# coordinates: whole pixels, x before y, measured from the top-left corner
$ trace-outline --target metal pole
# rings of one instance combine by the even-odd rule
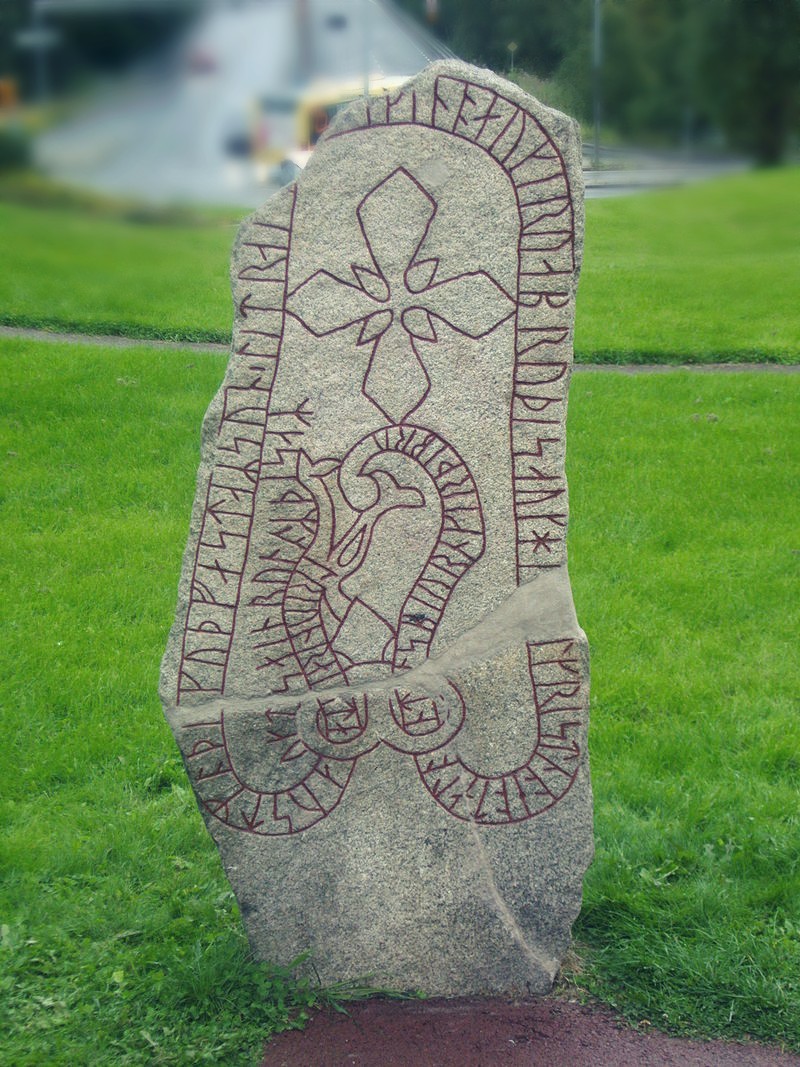
[[[46,54],[48,45],[45,39],[45,29],[41,6],[34,0],[32,6],[32,24],[35,36],[33,49],[34,55],[36,95],[39,103],[44,103],[49,95],[47,60]]]
[[[369,98],[370,78],[370,0],[363,0],[362,5],[363,29],[363,62],[364,94],[365,98]]]
[[[594,0],[593,53],[593,99],[594,121],[594,138],[593,165],[595,169],[599,169],[599,135],[601,116],[601,81],[602,45],[600,7],[601,0]]]
[[[599,125],[601,121],[602,99],[601,101],[602,89],[601,71],[603,64],[603,25],[599,8],[602,0],[594,0],[594,33],[592,53],[592,63],[594,106],[594,166],[595,172],[599,165]]]
[[[303,84],[307,83],[311,76],[312,64],[312,49],[311,32],[307,0],[296,0],[295,12],[298,37],[298,55],[300,80]]]

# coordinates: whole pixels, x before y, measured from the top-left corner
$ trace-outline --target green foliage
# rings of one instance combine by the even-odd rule
[[[58,33],[58,47],[50,52],[48,65],[50,85],[58,89],[80,81],[93,73],[120,68],[156,47],[164,48],[190,17],[190,4],[171,4],[158,11],[153,5],[142,5],[135,11],[132,6],[109,3],[103,11],[103,5],[69,5],[69,10],[50,9],[43,13],[43,24]],[[21,87],[23,97],[29,98],[35,90],[32,74],[32,52],[16,46],[16,34],[30,28],[34,19],[31,0],[3,0],[0,4],[0,77],[13,76]]]
[[[198,458],[200,417],[223,373],[224,358],[177,351],[122,349],[0,341],[5,388],[0,399],[0,595],[8,607],[0,619],[4,669],[0,683],[0,779],[5,784],[0,809],[0,1061],[15,1065],[256,1063],[262,1040],[278,1029],[301,1024],[312,1007],[364,994],[364,988],[319,990],[308,960],[291,969],[254,964],[247,955],[238,914],[156,699],[158,667],[172,613]],[[679,1030],[784,1041],[800,1050],[800,843],[796,641],[800,458],[795,430],[800,377],[767,374],[707,375],[678,372],[656,375],[578,374],[570,401],[571,571],[580,619],[591,639],[593,660],[592,758],[597,808],[598,858],[588,877],[581,925],[584,986],[633,1016]]]
[[[624,138],[641,143],[678,143],[707,126],[708,114],[697,92],[697,71],[704,40],[698,4],[690,0],[602,0],[601,13],[602,52],[600,86],[603,121]],[[582,25],[585,31],[563,63],[557,80],[577,87],[578,114],[587,120],[593,113],[592,21],[592,1],[583,5]]]
[[[100,6],[88,7],[82,11],[74,8],[61,17],[57,13],[50,15],[62,34],[63,46],[67,52],[69,65],[75,76],[85,71],[113,70],[123,66],[155,46],[163,48],[185,24],[189,15],[189,4],[180,11],[180,5],[176,4],[160,10],[145,6],[137,10],[129,6],[112,10],[110,5],[105,12]]]
[[[0,123],[0,172],[25,168],[29,165],[31,158],[30,137],[21,125]]]
[[[559,66],[578,34],[584,0],[536,0],[535,5],[526,0],[438,0],[439,16],[429,27],[445,40],[458,56],[501,71],[507,70],[511,64],[510,42],[517,45],[513,63],[543,78],[551,75]],[[413,15],[420,16],[424,6],[421,0],[400,0],[400,4]]]
[[[24,51],[15,45],[15,34],[30,23],[31,11],[29,0],[4,0],[0,5],[0,77],[7,77],[19,74],[25,64],[26,58]],[[31,65],[28,57],[27,64]]]
[[[602,47],[601,90],[603,121],[616,133],[641,143],[692,143],[721,129],[731,147],[745,151],[761,163],[775,163],[785,155],[793,133],[797,135],[800,116],[800,4],[795,0],[602,0],[600,6]],[[509,42],[516,42],[515,65],[540,78],[554,78],[579,119],[591,120],[593,107],[593,52],[594,0],[441,0],[441,18],[433,25],[459,56],[507,71],[510,64]],[[420,0],[406,0],[405,7],[419,16]]]
[[[765,165],[774,165],[783,159],[791,133],[797,132],[800,124],[800,4],[797,0],[709,0],[703,6],[708,36],[702,72],[702,83],[709,101],[710,110],[727,134],[731,143]]]

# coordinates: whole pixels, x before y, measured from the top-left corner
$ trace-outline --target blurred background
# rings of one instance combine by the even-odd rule
[[[506,74],[544,102],[575,115],[582,122],[590,195],[604,195],[642,186],[671,184],[753,162],[768,166],[797,156],[800,109],[800,4],[796,0],[335,0],[0,0],[0,169],[32,165],[51,178],[103,192],[157,202],[256,205],[272,188],[292,179],[335,112],[359,94],[389,91],[433,60],[454,55]]]

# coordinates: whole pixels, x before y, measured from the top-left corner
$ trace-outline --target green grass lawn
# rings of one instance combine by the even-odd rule
[[[0,532],[3,664],[0,704],[4,743],[0,751],[0,822],[0,1002],[0,1063],[9,1065],[251,1063],[264,1036],[335,996],[289,979],[288,973],[249,965],[237,910],[202,822],[155,695],[159,661],[174,603],[197,462],[199,420],[225,366],[219,357],[138,349],[114,351],[2,341],[2,396]]]
[[[142,338],[227,342],[230,338],[232,306],[228,276],[229,262],[237,225],[218,221],[200,225],[146,224],[95,215],[75,209],[37,208],[0,201],[0,231],[3,235],[4,268],[0,274],[0,324]]]
[[[576,351],[578,360],[615,362],[752,361],[797,362],[800,358],[800,302],[797,298],[797,280],[800,275],[800,167],[730,177],[689,188],[588,202],[585,259],[578,304]],[[0,277],[0,324],[155,338],[228,341],[232,317],[227,271],[236,225],[211,218],[205,225],[140,224],[76,208],[35,208],[2,200],[0,189],[0,233],[4,234],[3,267]]]
[[[800,209],[800,167],[728,177],[683,189],[654,192],[624,198],[588,201],[584,266],[579,292],[575,345],[578,360],[599,362],[752,361],[797,362],[800,358]]]
[[[69,346],[7,340],[0,342],[4,388],[0,402],[2,645],[0,780],[0,935],[0,1062],[16,1065],[256,1063],[260,1040],[323,1000],[346,996],[248,962],[237,909],[197,810],[156,696],[158,667],[172,617],[196,471],[201,415],[223,372],[223,358],[187,352]],[[580,966],[571,980],[635,1017],[672,1030],[783,1042],[800,1051],[800,726],[797,715],[797,574],[800,567],[797,410],[800,377],[755,373],[699,375],[678,371],[665,375],[577,375],[570,402],[571,570],[579,615],[593,648],[592,762],[596,797],[597,858],[587,877],[584,910],[576,930]]]
[[[661,1026],[781,1039],[800,1049],[800,668],[798,658],[800,551],[800,436],[797,432],[800,377],[677,373],[665,375],[577,377],[572,386],[568,461],[571,489],[570,567],[578,611],[592,648],[592,765],[597,804],[597,849],[576,934],[590,946],[588,987],[611,1003]]]

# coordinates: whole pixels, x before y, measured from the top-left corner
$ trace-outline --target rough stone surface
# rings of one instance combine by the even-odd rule
[[[162,699],[210,832],[217,843],[257,955],[286,963],[308,948],[324,981],[367,976],[379,984],[443,995],[546,991],[560,966],[580,904],[582,877],[592,855],[591,800],[587,758],[588,666],[586,643],[575,616],[566,567],[565,417],[582,228],[581,166],[576,125],[488,72],[448,62],[430,67],[395,96],[356,104],[337,119],[301,177],[242,225],[233,258],[234,338],[228,372],[204,422],[202,459],[177,615],[162,668]]]

